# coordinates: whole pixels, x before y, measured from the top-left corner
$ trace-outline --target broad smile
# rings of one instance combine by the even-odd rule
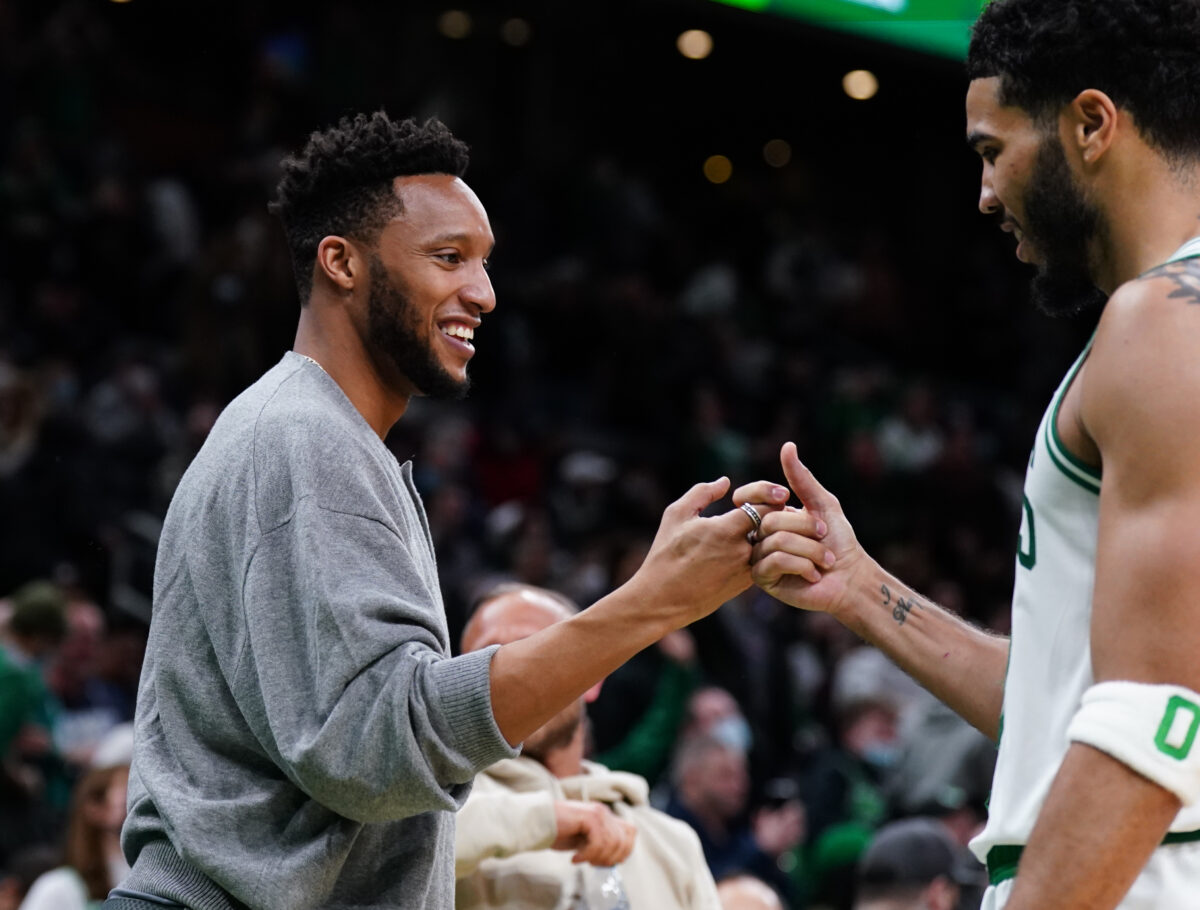
[[[470,355],[474,355],[475,349],[473,343],[474,327],[461,322],[452,321],[441,323],[438,327],[442,334],[455,349]]]

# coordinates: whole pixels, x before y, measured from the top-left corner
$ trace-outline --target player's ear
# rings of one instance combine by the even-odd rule
[[[1096,164],[1115,140],[1119,122],[1122,115],[1113,101],[1106,93],[1096,89],[1086,89],[1078,94],[1068,105],[1064,113],[1068,125],[1071,149],[1088,166]]]

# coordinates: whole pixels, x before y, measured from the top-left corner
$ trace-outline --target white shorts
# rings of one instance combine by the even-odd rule
[[[1200,906],[1200,841],[1164,845],[1155,850],[1142,872],[1116,910],[1197,910]],[[1001,910],[1006,904],[1015,880],[1010,879],[986,889],[980,910]],[[1055,896],[1047,894],[1047,899],[1052,901]]]

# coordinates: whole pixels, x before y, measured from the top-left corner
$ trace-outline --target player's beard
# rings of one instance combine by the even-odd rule
[[[1024,232],[1038,255],[1038,272],[1032,283],[1032,298],[1037,306],[1051,316],[1074,315],[1104,302],[1107,296],[1095,286],[1088,245],[1107,228],[1100,211],[1087,200],[1071,174],[1061,142],[1057,136],[1047,136],[1040,144],[1024,200]]]
[[[544,764],[547,755],[569,745],[583,722],[585,710],[583,699],[578,699],[561,711],[526,739],[522,747],[522,754]]]
[[[372,344],[391,360],[396,369],[416,387],[422,395],[438,399],[461,399],[467,394],[470,384],[469,377],[459,380],[448,372],[439,362],[416,311],[404,289],[390,277],[378,255],[372,255],[368,304],[368,331]]]

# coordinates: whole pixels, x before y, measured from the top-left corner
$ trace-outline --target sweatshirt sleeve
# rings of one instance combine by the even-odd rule
[[[489,671],[495,647],[453,659],[443,655],[444,621],[435,574],[423,571],[413,548],[429,546],[425,540],[405,541],[389,526],[375,519],[333,510],[308,498],[301,500],[291,519],[262,537],[250,561],[242,591],[245,633],[233,678],[246,720],[276,763],[297,787],[333,811],[359,821],[384,821],[432,810],[456,810],[466,798],[473,775],[480,769],[517,753],[501,736],[491,709]]]

